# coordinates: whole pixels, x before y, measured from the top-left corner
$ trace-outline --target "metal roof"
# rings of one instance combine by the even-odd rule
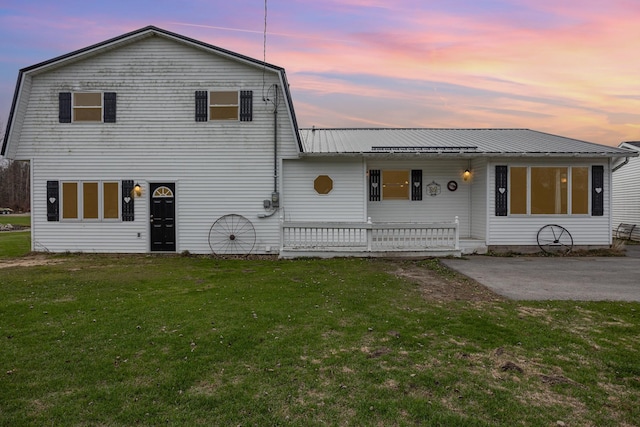
[[[627,141],[620,144],[619,147],[621,147],[624,145],[628,145],[632,147],[634,148],[632,149],[640,149],[640,141]]]
[[[305,155],[338,155],[359,154],[371,156],[382,155],[414,155],[438,156],[449,155],[470,157],[483,156],[536,156],[545,155],[563,157],[577,156],[614,157],[634,156],[639,155],[631,150],[597,144],[526,129],[449,129],[427,128],[349,128],[327,129],[305,128],[300,130]]]

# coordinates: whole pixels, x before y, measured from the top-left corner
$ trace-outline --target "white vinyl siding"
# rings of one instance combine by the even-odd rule
[[[176,212],[177,252],[210,253],[208,235],[211,225],[220,216],[233,213],[246,216],[256,228],[256,251],[279,247],[279,230],[278,215],[260,220],[257,215],[264,214],[263,200],[272,197],[274,170],[274,117],[272,104],[256,102],[253,107],[253,122],[221,121],[198,123],[194,121],[194,90],[261,90],[263,83],[263,68],[243,63],[161,37],[155,36],[31,77],[31,89],[16,158],[29,160],[33,158],[33,229],[35,250],[105,252],[149,252],[149,182],[176,182]],[[118,181],[129,178],[143,185],[143,196],[135,199],[135,220],[130,222],[74,223],[46,222],[46,181]],[[66,126],[58,124],[58,92],[88,91],[94,88],[118,92],[118,121],[111,126]],[[278,170],[282,158],[297,157],[298,150],[288,110],[284,101],[278,109]],[[264,84],[282,86],[279,75],[267,69]]]
[[[366,197],[365,174],[362,159],[337,161],[333,159],[328,161],[312,160],[305,160],[285,161],[283,169],[284,181],[284,194],[283,203],[285,204],[284,219],[288,221],[298,221],[363,222],[367,220],[364,214],[365,201]],[[333,189],[327,194],[318,194],[314,188],[314,180],[321,175],[325,175],[331,178],[333,182]]]
[[[640,157],[629,158],[628,163],[617,170],[612,174],[613,188],[613,229],[616,229],[620,223],[635,224],[640,228]],[[640,147],[628,145],[626,146],[640,152]]]

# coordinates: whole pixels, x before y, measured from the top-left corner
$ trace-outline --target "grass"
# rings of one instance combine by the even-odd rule
[[[550,426],[562,420],[566,425],[631,426],[640,418],[640,303],[506,302],[426,301],[419,285],[388,273],[398,265],[386,260],[350,259],[280,261],[270,260],[224,260],[201,257],[157,256],[61,255],[47,257],[48,265],[0,269],[0,425],[295,425],[369,425]],[[412,262],[421,267],[437,269],[451,281],[451,274],[436,262]]]
[[[22,256],[27,254],[30,250],[30,231],[0,232],[0,259]],[[30,216],[26,215],[0,215],[0,224],[8,224],[24,226],[30,226]]]
[[[26,226],[30,226],[31,217],[28,215],[0,215],[0,224],[8,224]]]

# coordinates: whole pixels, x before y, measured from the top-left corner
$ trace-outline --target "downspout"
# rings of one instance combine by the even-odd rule
[[[278,182],[277,184],[278,177],[278,152],[277,145],[278,113],[278,106],[279,102],[278,97],[278,85],[274,85],[275,89],[274,116],[274,176],[274,189],[272,195],[272,202],[274,207],[278,208],[279,206]]]
[[[280,204],[280,196],[278,190],[278,150],[277,146],[278,140],[278,135],[277,131],[278,127],[278,122],[277,118],[278,110],[278,87],[275,83],[273,86],[275,90],[274,109],[273,113],[274,115],[274,124],[273,157],[273,166],[274,170],[273,175],[274,180],[273,187],[273,191],[271,195],[271,200],[264,200],[265,206],[264,204],[265,209],[271,208],[271,212],[258,215],[258,218],[268,218],[274,215],[279,210]]]

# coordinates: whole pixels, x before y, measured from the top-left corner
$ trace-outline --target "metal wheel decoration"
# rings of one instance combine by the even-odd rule
[[[229,255],[236,254],[249,255],[254,247],[256,239],[256,234],[254,226],[248,219],[243,216],[235,214],[228,214],[217,219],[213,224],[210,230],[208,239],[210,248],[215,255]]]
[[[573,249],[573,238],[567,229],[559,225],[554,224],[550,224],[542,227],[537,234],[537,239],[538,245],[542,250],[544,252],[550,254],[567,254]]]

